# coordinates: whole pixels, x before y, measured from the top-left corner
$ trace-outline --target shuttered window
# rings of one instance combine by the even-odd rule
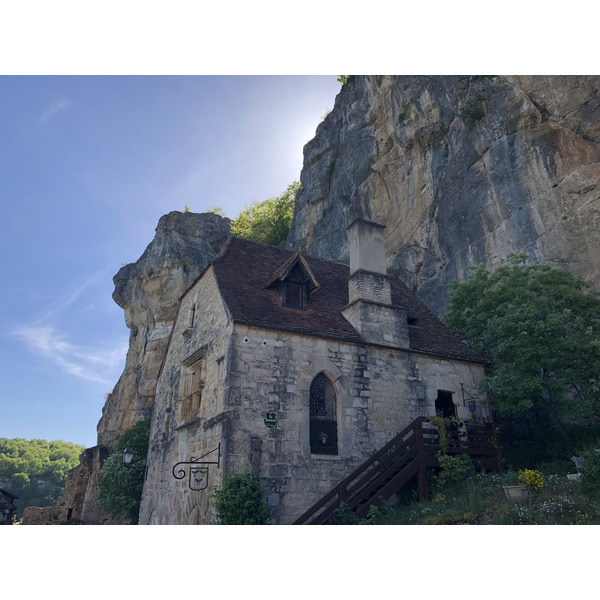
[[[179,415],[179,421],[183,423],[197,417],[201,403],[202,391],[205,385],[202,376],[202,361],[198,361],[189,367],[183,367],[181,376],[179,400],[180,400]]]

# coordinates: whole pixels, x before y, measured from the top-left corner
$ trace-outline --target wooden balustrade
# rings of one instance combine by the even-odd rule
[[[351,473],[297,519],[293,524],[325,524],[331,521],[337,508],[344,502],[353,510],[358,518],[366,516],[371,505],[380,506],[416,476],[420,500],[427,499],[429,495],[427,483],[427,469],[440,467],[436,456],[441,450],[439,435],[434,424],[428,421],[426,417],[419,417],[399,433],[382,448]],[[500,453],[498,449],[496,427],[491,422],[464,429],[452,429],[447,426],[447,454],[452,455],[466,454],[470,456],[477,469],[498,470]]]

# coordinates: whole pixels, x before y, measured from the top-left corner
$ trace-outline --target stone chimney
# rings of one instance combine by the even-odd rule
[[[409,348],[407,319],[406,312],[392,304],[391,282],[386,273],[384,235],[385,226],[362,219],[357,219],[348,228],[348,236],[350,260],[349,295],[349,304],[343,309],[342,314],[358,332],[365,342],[380,344],[400,348]]]

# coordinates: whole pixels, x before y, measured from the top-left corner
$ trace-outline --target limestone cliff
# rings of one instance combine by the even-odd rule
[[[103,415],[98,425],[98,443],[111,448],[123,432],[141,418],[150,414],[154,397],[157,375],[164,356],[171,328],[177,312],[180,298],[220,249],[230,233],[229,220],[212,213],[197,214],[191,213],[172,212],[160,218],[156,231],[156,236],[137,262],[125,266],[114,276],[115,290],[112,296],[116,303],[124,309],[126,326],[130,329],[130,340],[124,372],[110,395],[103,409]]]
[[[305,146],[300,192],[287,245],[327,258],[348,260],[346,227],[359,215],[385,224],[388,269],[407,283],[434,310],[442,315],[446,306],[445,283],[465,276],[467,265],[481,263],[493,267],[502,263],[511,252],[525,251],[531,259],[561,265],[600,285],[600,76],[577,77],[357,76],[343,87],[330,114],[318,127],[316,137]]]
[[[112,298],[124,309],[126,326],[130,329],[130,342],[124,370],[112,393],[108,396],[98,427],[98,446],[82,454],[81,464],[69,473],[65,489],[57,507],[28,515],[24,522],[34,523],[64,521],[67,514],[84,523],[106,524],[114,522],[100,512],[96,504],[98,475],[104,460],[120,436],[137,421],[151,413],[157,377],[164,355],[181,296],[198,277],[209,262],[218,252],[230,233],[230,220],[211,213],[202,214],[171,212],[159,220],[154,239],[136,262],[122,267],[114,278],[115,290]]]

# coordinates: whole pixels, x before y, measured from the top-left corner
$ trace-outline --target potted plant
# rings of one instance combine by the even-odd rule
[[[506,485],[503,485],[503,489],[507,500],[517,503],[522,503],[526,502],[529,496],[529,488],[527,484],[523,483],[519,483],[519,475],[513,472],[509,472],[506,477]]]

